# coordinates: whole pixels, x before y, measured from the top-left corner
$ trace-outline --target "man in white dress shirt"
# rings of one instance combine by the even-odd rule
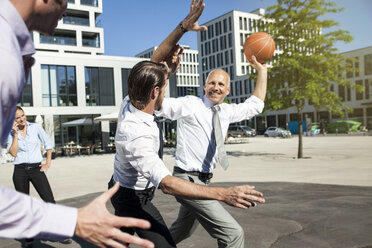
[[[146,247],[154,247],[151,242],[121,232],[118,227],[125,226],[133,226],[146,229],[150,226],[147,221],[128,218],[119,218],[107,212],[106,203],[119,188],[118,184],[111,189],[97,198],[88,205],[79,209],[43,202],[0,185],[0,238],[29,238],[34,237],[59,241],[75,235],[101,247],[126,247],[123,242],[136,244]],[[13,124],[16,106],[22,94],[28,72],[34,61],[32,56],[35,52],[30,33],[35,30],[45,33],[52,34],[60,18],[64,16],[68,0],[0,0],[0,127],[0,145],[4,144]]]
[[[154,243],[157,248],[177,247],[161,215],[157,209],[151,202],[156,188],[160,188],[165,193],[188,199],[195,199],[202,204],[211,200],[223,201],[230,205],[245,209],[257,202],[263,203],[262,193],[255,191],[253,186],[245,185],[227,188],[217,187],[209,187],[197,184],[172,176],[158,155],[160,141],[159,130],[154,117],[154,111],[161,109],[168,78],[178,69],[183,49],[178,46],[173,46],[170,52],[158,63],[147,61],[140,62],[133,67],[128,79],[128,96],[123,100],[118,118],[118,124],[115,138],[116,150],[113,179],[109,182],[109,186],[118,181],[121,187],[111,200],[114,207],[116,215],[140,218],[150,221],[152,227],[147,230],[123,228],[124,232],[132,233],[136,232],[140,237],[148,239]],[[197,25],[197,21],[204,8],[203,1],[193,0],[191,4],[190,13],[175,29],[172,34],[181,37],[185,29],[200,30],[205,28]],[[200,177],[208,177],[209,173],[202,173]]]
[[[225,170],[229,166],[223,143],[229,124],[249,119],[262,112],[266,93],[267,77],[267,66],[257,62],[253,55],[249,60],[250,64],[258,73],[255,90],[252,95],[244,103],[236,104],[227,104],[222,102],[230,91],[230,77],[225,71],[218,69],[211,71],[204,86],[205,95],[201,98],[190,96],[175,98],[164,98],[161,110],[156,112],[157,116],[177,121],[177,146],[175,159],[174,176],[201,185],[208,186],[213,175],[213,170],[219,162]],[[199,223],[206,229],[211,236],[217,239],[218,247],[244,247],[244,231],[234,218],[224,209],[218,201],[202,201],[176,196],[181,205],[177,219],[169,229],[176,244],[192,235]],[[161,44],[152,56],[151,61],[160,62],[170,56],[176,56],[174,48],[179,40],[186,31],[194,31],[185,20],[181,23],[184,28],[181,32],[173,31]]]

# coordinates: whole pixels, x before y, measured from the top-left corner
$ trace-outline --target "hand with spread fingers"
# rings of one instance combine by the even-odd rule
[[[111,247],[118,248],[129,247],[124,244],[133,244],[148,248],[153,248],[154,244],[147,240],[125,233],[120,230],[120,227],[137,227],[146,229],[150,227],[150,223],[144,220],[133,218],[119,217],[115,216],[108,212],[106,205],[107,201],[116,193],[119,188],[119,183],[116,183],[114,186],[91,202],[90,204],[78,210],[78,218],[75,231],[75,235],[80,237],[100,247]]]
[[[198,20],[201,15],[202,14],[205,7],[204,0],[193,0],[190,6],[190,11],[189,13],[183,21],[181,22],[183,27],[185,31],[202,31],[202,30],[206,31],[207,29],[207,27],[203,25],[201,26],[198,25]]]
[[[238,186],[227,188],[225,194],[224,199],[223,201],[228,204],[232,206],[244,209],[246,209],[252,206],[252,207],[257,205],[257,203],[265,203],[265,198],[264,200],[263,195],[261,192],[254,190],[255,186],[245,185],[240,185],[242,186]]]
[[[168,78],[179,69],[180,65],[181,56],[183,52],[184,48],[177,44],[172,50],[169,54],[167,58],[166,56],[164,63],[167,65],[168,71]]]

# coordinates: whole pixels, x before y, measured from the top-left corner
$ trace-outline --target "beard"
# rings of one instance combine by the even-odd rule
[[[162,108],[162,104],[164,97],[158,97],[155,103],[155,110],[158,111]]]

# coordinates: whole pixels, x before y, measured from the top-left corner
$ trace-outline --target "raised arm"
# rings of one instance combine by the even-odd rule
[[[12,137],[11,134],[9,134],[8,139],[8,150],[10,154],[14,157],[16,157],[18,152],[18,124],[15,122],[14,122],[12,127],[13,135]],[[9,145],[10,143],[10,147]]]
[[[190,11],[188,15],[180,23],[168,36],[159,46],[151,57],[151,61],[158,62],[158,63],[163,62],[172,55],[172,51],[174,54],[174,50],[178,41],[179,41],[185,32],[190,31],[196,31],[207,30],[206,26],[198,26],[198,20],[202,13],[205,7],[204,0],[192,0],[190,7]]]
[[[249,60],[249,62],[253,68],[257,70],[258,71],[258,75],[256,83],[256,86],[253,93],[252,94],[259,98],[263,101],[265,100],[266,93],[267,87],[267,68],[266,64],[262,64],[257,61],[255,57],[256,56],[252,56],[251,60]]]

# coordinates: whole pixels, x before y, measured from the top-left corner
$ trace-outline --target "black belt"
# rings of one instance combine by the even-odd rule
[[[212,178],[213,178],[213,173],[208,173],[196,171],[186,171],[179,167],[175,166],[174,168],[174,172],[180,173],[184,173],[195,176],[199,177],[200,179],[209,180]]]
[[[24,167],[25,170],[29,170],[41,167],[39,165],[42,163],[20,163],[22,164],[17,164],[14,166],[20,166]]]

